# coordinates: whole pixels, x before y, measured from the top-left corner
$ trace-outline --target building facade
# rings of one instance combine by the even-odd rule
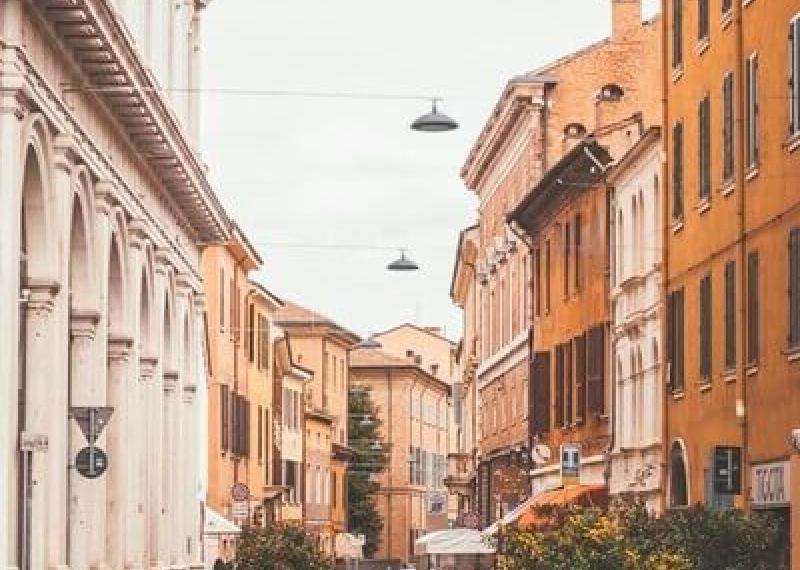
[[[797,446],[792,447],[792,433],[798,426],[797,348],[800,337],[800,262],[798,193],[793,184],[800,166],[797,156],[800,101],[797,3],[735,2],[674,2],[663,2],[664,67],[663,82],[667,103],[664,111],[667,193],[663,221],[666,246],[665,269],[669,318],[665,327],[670,388],[666,401],[667,437],[665,452],[669,454],[668,504],[675,506],[698,503],[773,510],[783,519],[786,539],[780,567],[800,567],[800,519],[798,509]],[[736,476],[721,478],[717,464],[730,461]]]
[[[346,509],[344,501],[339,499],[333,506],[332,497],[343,498],[346,493],[346,471],[350,456],[347,444],[347,425],[348,364],[349,352],[360,340],[357,335],[343,328],[328,318],[284,299],[284,306],[277,311],[275,319],[290,340],[292,358],[295,363],[311,371],[313,379],[305,385],[303,405],[305,422],[304,427],[304,523],[316,537],[321,548],[325,553],[334,554],[335,535],[347,532]]]
[[[609,493],[616,496],[632,496],[645,501],[649,510],[656,512],[663,510],[664,475],[662,454],[664,381],[662,329],[663,308],[662,245],[661,216],[663,195],[662,174],[663,163],[660,129],[655,127],[648,130],[629,152],[617,161],[607,179],[611,187],[610,214],[613,220],[610,241],[610,309],[611,313],[610,338],[612,377],[614,443],[610,462]]]
[[[484,526],[508,511],[530,494],[527,464],[522,460],[530,452],[529,378],[531,335],[536,336],[536,322],[545,313],[535,314],[530,285],[535,270],[530,248],[507,223],[507,216],[560,158],[589,133],[639,113],[648,124],[660,118],[658,99],[651,88],[658,85],[658,26],[641,20],[641,1],[613,0],[611,37],[533,71],[511,79],[468,157],[461,173],[468,188],[479,196],[478,247],[476,266],[478,303],[471,310],[477,312],[478,348],[477,381],[481,421],[480,464],[478,471],[478,504]],[[545,272],[544,263],[554,263],[557,255],[555,241],[549,259],[542,253],[539,270]]]
[[[378,489],[375,493],[376,506],[383,520],[383,528],[375,558],[378,563],[401,569],[414,561],[414,541],[428,532],[447,528],[448,524],[446,479],[448,450],[448,400],[451,392],[450,385],[419,366],[412,357],[407,358],[391,355],[376,348],[358,348],[351,353],[350,364],[351,382],[353,389],[367,389],[376,408],[380,427],[381,442],[388,451],[388,465],[384,472],[375,476]]]
[[[0,567],[39,570],[47,568],[202,568],[201,521],[205,453],[198,444],[203,438],[205,385],[200,258],[200,243],[223,243],[228,237],[227,217],[213,194],[193,145],[191,113],[175,117],[179,104],[159,90],[159,86],[192,87],[200,49],[197,31],[204,3],[186,2],[142,22],[150,48],[143,49],[141,35],[130,33],[131,11],[108,1],[86,0],[72,3],[0,1],[0,309],[7,334],[0,346],[2,393],[0,405]],[[168,61],[176,73],[169,80],[157,65],[156,61]],[[185,107],[196,109],[197,97],[184,92]]]

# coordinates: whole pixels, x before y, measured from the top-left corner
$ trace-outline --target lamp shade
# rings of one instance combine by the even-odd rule
[[[374,349],[381,348],[382,344],[375,340],[373,336],[369,336],[369,337],[365,339],[358,343],[355,347],[357,349]]]
[[[438,111],[436,100],[434,100],[432,106],[432,111],[417,118],[411,125],[411,129],[420,132],[443,132],[455,130],[459,127],[458,123],[448,116]]]
[[[390,263],[387,267],[388,270],[393,271],[415,271],[419,269],[418,264],[413,261],[406,256],[405,251],[403,251],[400,258]]]

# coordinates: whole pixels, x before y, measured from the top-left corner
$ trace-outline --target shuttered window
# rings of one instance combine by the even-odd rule
[[[258,406],[258,411],[257,422],[258,426],[257,435],[257,455],[260,464],[263,460],[263,410],[262,406]]]
[[[575,418],[577,423],[583,422],[586,417],[586,384],[587,377],[586,354],[586,334],[574,338],[575,362]]]
[[[800,228],[795,228],[790,232],[789,247],[789,275],[790,279],[789,286],[789,312],[790,316],[789,343],[790,347],[796,347],[800,346]]]
[[[788,48],[789,76],[788,82],[789,88],[789,103],[788,107],[789,117],[789,133],[793,135],[800,132],[800,13],[791,20],[789,27],[789,44]]]
[[[551,306],[551,252],[550,241],[547,241],[545,245],[545,313],[549,314]]]
[[[570,275],[571,253],[571,223],[566,223],[564,232],[563,251],[563,293],[564,297],[568,297],[570,292]]]
[[[736,322],[735,318],[736,304],[736,278],[735,261],[729,261],[725,267],[725,313],[724,317],[725,321],[725,369],[730,370],[735,369],[736,363]]]
[[[571,425],[574,423],[574,388],[575,382],[573,361],[573,343],[571,342],[564,343],[565,363],[565,425]]]
[[[541,261],[541,250],[537,248],[534,252],[534,276],[535,284],[534,282],[535,296],[535,316],[539,317],[541,315],[542,295],[542,284]]]
[[[759,158],[759,103],[758,58],[758,54],[753,54],[747,59],[746,66],[746,83],[745,87],[746,105],[746,145],[745,154],[747,167],[750,168],[757,166]]]
[[[748,364],[756,363],[759,359],[760,347],[760,329],[759,325],[760,315],[759,272],[759,255],[758,251],[753,251],[748,254],[747,263],[747,358]]]
[[[223,452],[229,450],[230,428],[230,416],[229,387],[223,383],[220,387],[220,427],[221,449]]]
[[[723,83],[723,143],[722,147],[723,153],[723,180],[727,182],[734,178],[734,97],[733,72],[729,72],[724,76]]]
[[[708,38],[709,34],[709,0],[697,0],[698,18],[698,40],[703,40]]]
[[[683,0],[672,0],[672,68],[680,68],[683,63]]]
[[[685,386],[684,365],[685,361],[684,354],[684,290],[682,288],[671,293],[669,300],[669,312],[670,318],[669,329],[670,381],[671,388],[674,393],[682,392]]]
[[[247,333],[245,337],[247,341],[247,349],[249,362],[253,363],[255,358],[255,306],[251,303],[248,308]]]
[[[711,135],[710,96],[706,95],[700,102],[698,106],[698,124],[699,128],[698,133],[699,187],[699,197],[701,201],[706,201],[711,199]]]
[[[683,170],[684,172],[683,126],[683,122],[678,122],[673,126],[672,133],[672,151],[673,165],[672,172],[672,216],[673,220],[682,220],[684,215],[683,197],[684,197],[683,187],[684,179]]]
[[[565,357],[563,345],[557,345],[556,350],[555,375],[555,426],[560,427],[565,426],[565,407],[564,403],[565,393]]]
[[[726,15],[730,13],[732,9],[732,0],[722,0],[722,11],[723,15]]]
[[[582,269],[581,265],[582,253],[582,243],[583,239],[582,232],[582,216],[580,213],[576,215],[574,223],[574,275],[574,288],[576,292],[580,290],[582,278]]]
[[[224,327],[225,323],[225,277],[224,270],[220,268],[219,298],[219,318],[220,322],[219,324],[220,328]]]
[[[605,357],[606,353],[605,342],[605,328],[603,324],[590,329],[588,338],[587,357],[588,393],[588,409],[590,413],[601,414],[605,413]]]
[[[551,424],[551,398],[550,394],[551,376],[551,356],[550,352],[537,352],[534,357],[532,368],[533,388],[529,396],[530,400],[530,408],[533,418],[533,427],[534,435],[544,435],[549,433]]]
[[[712,364],[712,290],[711,275],[705,275],[700,282],[700,348],[700,378],[704,381],[710,381]]]

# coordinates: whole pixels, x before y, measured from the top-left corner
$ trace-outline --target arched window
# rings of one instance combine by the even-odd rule
[[[587,130],[586,126],[581,123],[575,122],[571,122],[566,125],[564,129],[564,137],[570,139],[578,139],[582,138],[587,135]]]
[[[617,244],[618,257],[617,270],[617,281],[619,285],[624,279],[625,271],[624,254],[625,242],[624,235],[624,222],[622,209],[620,209],[618,213],[618,229],[617,233],[618,237]]]
[[[617,84],[611,83],[603,86],[600,92],[599,99],[602,101],[620,101],[624,95],[624,90]]]
[[[689,499],[688,494],[687,469],[686,460],[684,450],[679,441],[673,443],[670,456],[670,507],[677,507],[688,506]]]

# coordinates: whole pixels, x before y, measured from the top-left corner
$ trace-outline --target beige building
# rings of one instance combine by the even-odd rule
[[[343,498],[346,493],[346,471],[350,453],[347,442],[348,353],[359,341],[358,336],[340,326],[327,317],[288,301],[284,301],[284,305],[276,314],[276,324],[284,330],[289,339],[293,361],[312,372],[314,378],[305,385],[303,406],[305,448],[304,463],[304,521],[324,552],[333,554],[336,534],[347,532],[346,507]]]
[[[415,362],[414,358],[392,356],[378,348],[358,348],[351,353],[350,364],[351,382],[353,389],[362,388],[369,390],[381,425],[380,439],[388,449],[389,459],[387,470],[375,477],[379,487],[376,496],[376,503],[383,520],[383,530],[375,557],[380,562],[394,567],[414,561],[413,546],[416,539],[430,531],[448,528],[448,495],[446,486],[448,447],[448,402],[451,391],[450,385]]]
[[[222,243],[230,237],[226,215],[214,195],[196,150],[197,97],[189,88],[197,87],[201,43],[198,33],[204,2],[164,3],[160,11],[152,3],[87,0],[76,2],[36,2],[1,0],[0,5],[0,318],[4,324],[0,359],[0,569],[175,568],[202,567],[201,514],[205,450],[201,448],[205,384],[199,244]],[[81,451],[93,443],[107,454],[105,464],[83,462]],[[107,422],[90,421],[97,409],[112,408]],[[161,87],[177,88],[167,95]]]

